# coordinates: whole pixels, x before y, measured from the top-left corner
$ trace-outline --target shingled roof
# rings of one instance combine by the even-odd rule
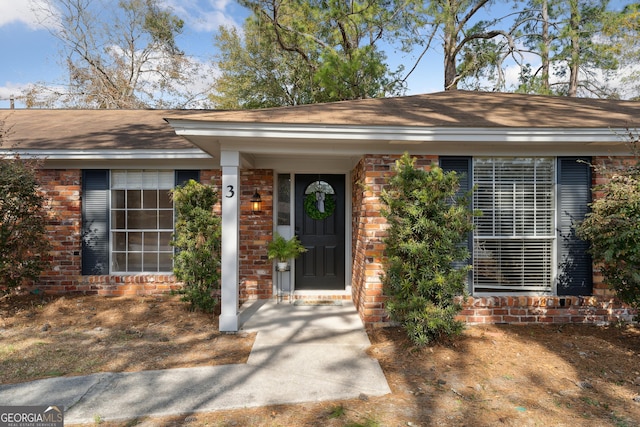
[[[189,112],[174,110],[96,110],[27,109],[25,110],[0,110],[0,119],[5,121],[6,140],[2,142],[4,149],[13,148],[41,150],[62,149],[76,150],[141,149],[192,149],[193,145],[176,134],[163,118],[170,115],[178,117]]]
[[[640,121],[640,102],[527,95],[522,94],[457,91],[392,98],[382,98],[253,110],[229,111],[215,111],[195,113],[186,117],[170,117],[200,121],[278,124],[366,126],[407,126],[475,128],[480,127],[557,128],[617,128],[632,127]]]
[[[145,149],[156,150],[193,148],[192,144],[182,137],[166,122],[166,118],[197,122],[260,124],[330,125],[353,127],[399,126],[412,127],[479,128],[636,128],[640,119],[640,102],[524,95],[520,94],[456,91],[392,98],[359,100],[254,110],[227,111],[175,110],[0,110],[0,120],[5,120],[5,128],[8,132],[3,148],[72,150]]]

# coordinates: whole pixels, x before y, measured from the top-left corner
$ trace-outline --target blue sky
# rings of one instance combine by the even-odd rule
[[[31,11],[30,0],[0,0],[0,100],[0,108],[9,108],[9,98],[12,94],[17,96],[24,87],[37,82],[56,83],[64,80],[65,71],[60,65],[61,59],[59,46],[56,40],[46,29],[39,25],[37,16]],[[184,33],[178,39],[179,47],[188,54],[196,56],[200,61],[205,62],[214,54],[213,37],[219,25],[241,25],[248,12],[232,0],[164,0],[185,23]],[[409,93],[422,93],[442,90],[442,58],[433,52],[413,74],[409,83]],[[392,66],[401,63],[408,63],[407,54],[396,54],[388,51],[389,61]],[[16,102],[16,108],[22,108],[23,104]],[[42,3],[47,0],[35,0]]]

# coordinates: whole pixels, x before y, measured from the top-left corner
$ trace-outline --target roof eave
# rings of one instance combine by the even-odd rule
[[[207,153],[197,148],[190,149],[146,149],[142,150],[118,149],[84,150],[73,149],[69,150],[63,149],[48,149],[44,150],[26,149],[10,149],[0,150],[0,157],[10,157],[18,155],[22,158],[27,159],[70,160],[93,160],[97,159],[108,160],[160,160],[183,159],[211,159],[212,157]]]
[[[489,142],[493,143],[524,142],[534,143],[539,142],[587,143],[600,142],[614,143],[623,141],[628,132],[627,128],[552,128],[528,127],[524,128],[508,127],[388,126],[319,125],[222,122],[209,122],[167,119],[177,134],[186,137],[210,137],[218,140],[238,138],[296,140],[335,140],[388,141],[392,143],[429,142]]]

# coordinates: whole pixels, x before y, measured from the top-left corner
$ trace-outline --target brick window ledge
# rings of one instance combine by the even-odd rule
[[[139,275],[109,275],[87,276],[79,276],[74,285],[48,287],[46,292],[55,293],[72,293],[74,292],[107,296],[140,295],[149,295],[165,293],[181,288],[181,283],[177,281],[174,275],[170,274],[141,274]]]
[[[457,298],[464,308],[456,318],[469,324],[508,323],[512,324],[525,323],[575,323],[604,324],[621,321],[632,321],[637,312],[624,304],[610,297],[600,296],[588,296],[584,297],[568,296],[564,297],[560,296],[548,297],[522,296],[514,297],[500,296],[498,297],[479,297]]]

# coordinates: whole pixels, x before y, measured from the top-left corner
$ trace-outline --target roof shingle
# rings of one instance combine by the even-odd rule
[[[5,121],[6,140],[2,142],[4,149],[12,148],[46,150],[59,149],[80,150],[137,149],[192,149],[193,145],[176,134],[164,119],[168,115],[180,117],[185,112],[176,110],[64,110],[27,109],[23,110],[0,110],[0,119]]]
[[[252,110],[228,111],[212,111],[192,114],[187,119],[201,121],[281,124],[315,124],[355,126],[401,126],[458,127],[583,128],[633,127],[640,119],[640,102],[528,95],[520,94],[459,91],[448,91],[436,93],[393,98],[381,98]]]
[[[176,135],[173,129],[164,119],[168,118],[201,122],[302,125],[440,127],[455,128],[547,128],[636,128],[640,119],[640,102],[526,95],[520,94],[456,91],[392,98],[358,100],[253,110],[226,111],[184,110],[0,110],[0,120],[5,120],[6,140],[2,148],[91,150],[126,149],[186,149],[194,147],[185,139]]]

